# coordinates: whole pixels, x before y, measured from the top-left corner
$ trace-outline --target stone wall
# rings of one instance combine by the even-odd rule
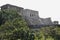
[[[39,15],[38,11],[27,9],[25,9],[21,7],[14,6],[14,5],[7,4],[2,6],[1,5],[1,10],[7,10],[5,9],[10,10],[16,10],[19,14],[23,15],[22,16],[26,21],[28,25],[33,26],[36,28],[39,28],[39,26],[46,25],[53,25],[52,20],[51,22],[51,18],[40,18]]]
[[[52,23],[51,18],[40,18],[41,25],[53,25],[53,21]]]
[[[24,9],[24,16],[28,21],[29,25],[39,25],[40,22],[39,21],[38,11],[36,11],[28,9]]]

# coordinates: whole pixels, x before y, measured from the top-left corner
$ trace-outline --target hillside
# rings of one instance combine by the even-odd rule
[[[10,10],[9,11],[5,10],[6,11],[0,11],[0,40],[60,40],[60,27],[56,26],[52,27],[54,26],[48,27],[41,27],[38,31],[34,31],[30,29],[29,28],[26,22],[22,17],[22,16],[17,13],[16,11]]]

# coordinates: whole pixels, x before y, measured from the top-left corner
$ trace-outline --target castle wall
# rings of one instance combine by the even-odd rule
[[[41,25],[53,25],[53,21],[52,23],[51,18],[40,18]]]
[[[21,7],[14,6],[14,5],[7,4],[2,6],[1,5],[1,10],[9,10],[7,11],[12,10],[14,10],[18,12],[18,14],[22,15],[22,17],[26,20],[27,24],[31,26],[32,28],[32,26],[36,28],[38,28],[43,25],[43,26],[46,25],[53,25],[52,20],[51,22],[51,18],[40,18],[38,12],[38,11],[27,9],[25,9]]]
[[[40,22],[39,21],[38,11],[36,11],[28,9],[24,9],[24,16],[28,21],[30,26],[31,25],[39,25]]]

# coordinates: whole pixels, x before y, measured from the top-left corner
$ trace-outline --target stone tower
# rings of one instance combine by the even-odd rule
[[[36,11],[28,9],[24,9],[24,13],[23,14],[25,18],[28,22],[29,25],[39,25],[40,23],[38,13],[38,11]]]

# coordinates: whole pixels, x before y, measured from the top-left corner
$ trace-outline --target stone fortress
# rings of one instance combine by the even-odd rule
[[[15,6],[10,4],[6,4],[6,5],[1,6],[1,10],[15,10],[20,14],[18,15],[22,15],[22,16],[26,21],[30,27],[31,28],[38,28],[42,26],[50,26],[58,24],[58,21],[56,21],[52,22],[51,19],[52,18],[40,18],[39,16],[39,12],[34,10],[26,9],[25,9],[21,7]]]

